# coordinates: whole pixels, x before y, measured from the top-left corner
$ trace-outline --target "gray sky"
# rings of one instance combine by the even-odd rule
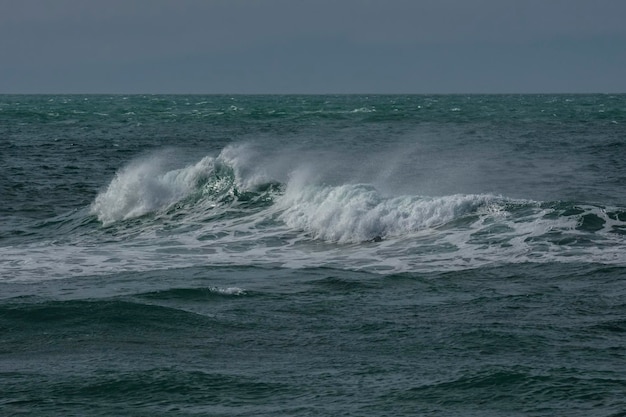
[[[0,93],[393,93],[626,92],[626,0],[105,0],[0,0]]]

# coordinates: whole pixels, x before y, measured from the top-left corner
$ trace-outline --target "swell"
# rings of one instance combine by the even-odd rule
[[[169,348],[163,342],[164,334],[173,337],[169,349],[176,349],[176,337],[192,340],[200,329],[207,335],[205,342],[211,341],[221,333],[240,328],[244,325],[215,313],[217,306],[210,307],[207,303],[219,301],[219,291],[231,291],[224,289],[216,292],[217,296],[199,299],[199,290],[189,290],[196,295],[182,295],[175,290],[167,297],[131,297],[93,300],[50,300],[34,299],[8,300],[0,305],[0,329],[5,336],[0,343],[0,350],[3,354],[21,357],[26,354],[37,355],[46,355],[67,351],[74,352],[128,349],[133,350],[159,346],[163,349]]]
[[[570,368],[546,369],[543,373],[535,369],[518,366],[509,368],[482,369],[472,373],[466,373],[453,380],[435,382],[415,387],[404,391],[388,394],[386,399],[396,402],[417,402],[427,404],[435,403],[445,407],[462,406],[470,396],[476,403],[490,404],[491,408],[507,410],[512,403],[516,404],[517,411],[535,413],[545,411],[545,407],[559,409],[564,402],[570,405],[576,404],[589,412],[596,408],[591,400],[607,397],[607,393],[615,393],[624,390],[626,383],[615,374],[599,374],[593,378],[589,378],[584,371]]]
[[[116,329],[123,332],[132,331],[133,327],[145,330],[164,330],[178,328],[177,322],[193,324],[201,320],[197,315],[163,306],[138,302],[129,299],[73,300],[60,301],[54,300],[28,300],[24,299],[19,303],[12,300],[2,303],[1,309],[3,327],[8,326],[36,332],[45,329],[49,331],[48,335],[61,335],[66,332],[85,332],[85,336],[103,331]]]
[[[32,414],[36,409],[36,415],[82,415],[86,413],[96,416],[119,415],[172,415],[215,414],[215,410],[229,410],[235,414],[258,415],[260,409],[264,415],[279,415],[286,410],[283,404],[307,391],[302,387],[276,380],[268,380],[262,376],[235,374],[217,371],[169,366],[165,363],[158,367],[94,372],[90,370],[81,376],[71,375],[32,375],[19,373],[7,375],[7,381],[22,381],[20,385],[0,383],[6,398],[0,402],[10,415]]]

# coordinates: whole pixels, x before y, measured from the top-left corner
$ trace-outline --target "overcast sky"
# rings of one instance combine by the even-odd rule
[[[626,0],[105,0],[0,0],[0,93],[441,93],[626,92]]]

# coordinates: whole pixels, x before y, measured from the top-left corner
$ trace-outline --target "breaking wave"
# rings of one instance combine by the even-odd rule
[[[352,243],[401,236],[438,226],[481,210],[495,210],[503,199],[492,195],[455,195],[436,197],[414,196],[384,196],[374,186],[367,184],[320,185],[315,183],[304,169],[289,173],[287,183],[283,184],[272,180],[251,167],[252,160],[241,148],[227,147],[217,157],[205,156],[199,162],[171,170],[165,155],[156,155],[134,161],[119,171],[107,187],[95,198],[90,210],[104,226],[149,214],[171,213],[187,209],[185,222],[192,219],[206,221],[217,207],[232,209],[248,202],[247,209],[267,209],[266,217],[278,220],[291,229],[304,232],[316,240],[341,243]]]
[[[537,241],[561,245],[585,240],[582,235],[593,233],[599,246],[624,235],[624,210],[564,202],[544,203],[527,200],[516,200],[489,194],[458,194],[439,196],[403,195],[386,195],[372,185],[360,183],[327,184],[319,181],[319,173],[300,167],[284,173],[282,181],[268,175],[262,159],[246,146],[229,146],[216,156],[205,156],[198,161],[173,170],[167,154],[159,154],[139,159],[122,168],[91,205],[91,212],[105,226],[143,216],[154,218],[169,220],[172,229],[195,224],[209,235],[220,236],[234,232],[259,237],[264,233],[283,234],[295,233],[307,239],[344,244],[403,238],[428,230],[439,230],[442,238],[446,238],[445,229],[457,229],[457,240],[449,243],[457,247],[473,242],[496,243],[502,246],[527,246]],[[460,239],[464,227],[472,232]],[[536,243],[531,250],[546,249]],[[224,219],[238,219],[236,225]]]
[[[488,195],[456,195],[433,198],[414,196],[384,197],[373,186],[360,184],[349,184],[333,187],[313,186],[304,188],[290,183],[285,194],[279,203],[283,211],[280,217],[290,227],[307,231],[316,239],[342,243],[378,240],[390,237],[405,235],[444,224],[462,216],[473,213],[480,209],[486,209],[498,201],[495,197]]]
[[[119,171],[104,191],[98,194],[91,206],[91,211],[105,226],[120,221],[169,210],[173,207],[178,208],[184,205],[197,204],[206,208],[213,208],[219,204],[240,200],[250,199],[255,189],[266,190],[275,184],[259,184],[260,179],[253,176],[242,181],[240,171],[244,170],[241,158],[229,146],[218,157],[206,156],[196,163],[177,169],[171,169],[167,154],[158,154],[136,160]]]
[[[39,236],[22,244],[0,247],[0,262],[9,280],[40,280],[85,275],[102,275],[124,271],[141,271],[202,266],[234,266],[249,265],[299,269],[325,267],[383,273],[461,270],[489,265],[557,262],[626,265],[626,208],[571,201],[533,201],[488,194],[455,194],[435,196],[395,194],[383,186],[320,174],[324,161],[313,160],[307,165],[299,161],[315,158],[305,154],[272,162],[272,158],[243,146],[228,146],[216,156],[202,156],[192,163],[176,163],[176,158],[163,153],[137,159],[121,169],[95,198],[88,210],[81,210],[35,225],[30,232]]]

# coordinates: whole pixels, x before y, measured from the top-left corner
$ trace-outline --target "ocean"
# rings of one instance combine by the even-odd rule
[[[0,415],[11,416],[626,416],[626,95],[1,95],[0,109]]]

